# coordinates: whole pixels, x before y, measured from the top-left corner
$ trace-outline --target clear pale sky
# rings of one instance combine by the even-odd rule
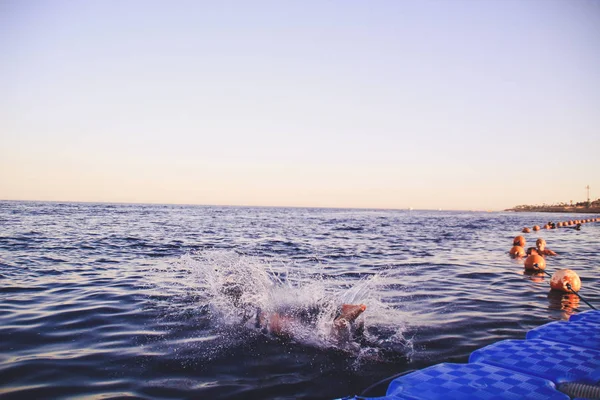
[[[600,0],[344,1],[40,1],[0,0],[0,199],[240,205],[498,210],[516,205],[586,200],[585,185],[590,185],[592,199],[600,196]]]

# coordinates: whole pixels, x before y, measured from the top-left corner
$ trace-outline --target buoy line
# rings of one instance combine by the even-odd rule
[[[593,222],[599,222],[600,218],[596,217],[596,218],[579,219],[575,220],[563,221],[557,223],[549,222],[543,225],[543,229],[554,229],[564,227],[570,227],[575,225],[575,229],[579,230],[582,224]],[[524,227],[521,232],[524,233],[530,233],[533,231],[537,232],[542,229],[539,225],[534,225],[532,228]]]

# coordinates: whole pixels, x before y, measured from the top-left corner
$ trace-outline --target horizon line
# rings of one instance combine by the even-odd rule
[[[359,210],[403,211],[431,211],[444,212],[448,211],[461,212],[508,212],[507,209],[498,210],[494,209],[460,209],[428,208],[417,208],[409,207],[397,208],[375,207],[328,206],[310,206],[256,205],[230,204],[210,204],[188,203],[132,202],[106,201],[59,200],[43,200],[21,199],[0,199],[0,202],[6,202],[55,203],[90,204],[125,205],[149,205],[166,206],[170,205],[175,206],[219,207],[226,207],[231,208],[235,207],[248,208],[291,208],[298,209],[302,208],[307,209],[336,209]]]

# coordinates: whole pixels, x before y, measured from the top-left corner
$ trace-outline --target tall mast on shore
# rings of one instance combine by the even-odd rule
[[[587,201],[589,204],[590,200],[590,186],[588,185],[586,186],[587,192]]]

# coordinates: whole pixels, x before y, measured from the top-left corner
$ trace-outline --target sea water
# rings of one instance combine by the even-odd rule
[[[33,202],[0,202],[0,394],[5,398],[115,397],[166,398],[331,398],[357,394],[373,383],[397,373],[443,362],[466,362],[471,351],[502,339],[524,339],[527,330],[590,308],[575,295],[551,292],[548,276],[524,274],[522,261],[507,257],[513,239],[524,227],[591,216],[568,214],[229,207]],[[581,297],[599,307],[600,223],[588,223],[579,231],[567,227],[524,234],[530,246],[541,236],[559,256],[547,259],[547,271],[570,267],[582,277]],[[292,309],[317,310],[311,323],[295,322],[285,338],[256,325],[256,315]],[[340,341],[332,333],[333,320],[342,304],[364,304],[368,307],[359,320],[365,327],[363,336]],[[234,302],[223,288],[233,283],[242,289]]]

